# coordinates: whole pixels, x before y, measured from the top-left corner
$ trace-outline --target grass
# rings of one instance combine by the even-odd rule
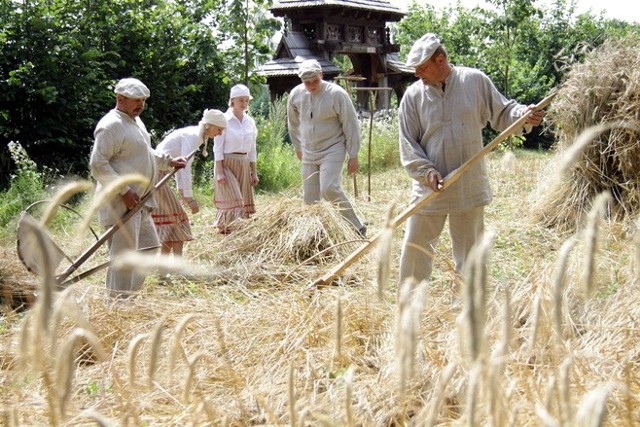
[[[84,425],[97,422],[107,425],[238,425],[265,424],[382,426],[387,425],[601,425],[632,426],[640,416],[637,356],[640,309],[638,305],[638,243],[622,224],[602,220],[596,234],[592,297],[583,295],[584,254],[591,251],[580,233],[564,264],[559,263],[560,248],[569,236],[536,225],[531,218],[531,194],[548,159],[546,155],[519,151],[511,161],[502,154],[491,153],[488,163],[495,199],[486,212],[486,222],[494,237],[479,255],[486,258],[489,271],[483,292],[474,294],[466,283],[462,290],[463,308],[452,307],[453,272],[448,236],[444,233],[435,255],[434,274],[428,288],[413,287],[413,296],[396,303],[398,263],[402,230],[395,231],[389,249],[389,281],[379,294],[375,251],[349,268],[340,283],[311,293],[306,286],[325,272],[329,265],[284,261],[270,265],[266,249],[243,251],[232,238],[216,235],[211,224],[215,215],[210,200],[202,200],[203,212],[192,217],[196,240],[186,245],[185,260],[206,268],[205,274],[172,277],[170,282],[151,276],[139,296],[126,304],[109,304],[104,298],[104,273],[99,273],[57,295],[49,315],[58,326],[41,327],[36,314],[48,312],[37,306],[26,314],[6,312],[0,324],[0,425]],[[354,204],[368,222],[370,236],[383,229],[389,208],[401,211],[410,195],[410,181],[400,168],[372,174],[371,199],[367,198],[365,174],[358,177],[359,195]],[[278,204],[289,204],[298,215],[299,188],[283,193],[257,195],[257,223]],[[4,241],[2,277],[24,279],[10,239]],[[265,232],[251,243],[270,243],[275,237]],[[345,179],[345,187],[352,193],[353,180]],[[482,322],[472,325],[466,319],[473,317]]]

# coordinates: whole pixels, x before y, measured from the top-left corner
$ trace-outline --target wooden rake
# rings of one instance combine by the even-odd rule
[[[412,205],[408,206],[404,211],[389,221],[388,226],[395,229],[422,208],[433,200],[441,191],[445,191],[463,175],[468,169],[510,136],[524,127],[526,121],[533,112],[541,110],[548,106],[555,96],[557,92],[552,92],[525,114],[503,131],[481,150],[456,169],[452,171],[443,179],[441,190],[437,192],[432,191],[424,196]],[[350,254],[347,258],[324,275],[307,287],[313,289],[331,284],[338,276],[373,248],[383,234],[384,230],[382,230],[377,233],[367,242]]]

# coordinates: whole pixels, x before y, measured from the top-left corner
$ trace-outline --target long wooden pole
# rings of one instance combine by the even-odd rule
[[[114,224],[103,233],[92,246],[87,249],[62,273],[56,277],[57,287],[64,287],[60,285],[73,283],[75,281],[65,281],[77,268],[85,262],[89,257],[126,223],[130,218],[138,212],[153,195],[161,187],[174,176],[179,169],[175,168],[165,176],[146,193],[134,207],[129,210]],[[194,156],[199,149],[199,147],[191,152],[186,158],[187,162]]]
[[[482,149],[458,168],[449,173],[442,181],[442,189],[437,192],[431,192],[427,194],[390,221],[389,226],[396,228],[414,214],[436,197],[442,191],[444,191],[454,183],[473,165],[494,149],[506,139],[524,126],[526,121],[533,112],[544,109],[557,94],[554,92],[545,98],[501,133]],[[366,243],[352,253],[343,261],[323,276],[318,279],[309,286],[309,288],[315,288],[329,284],[335,279],[346,269],[352,265],[372,248],[379,239],[384,230],[382,230],[376,234]]]

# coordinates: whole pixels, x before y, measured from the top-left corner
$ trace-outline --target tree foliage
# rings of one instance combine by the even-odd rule
[[[242,82],[259,89],[260,78],[252,74],[256,67],[268,59],[272,51],[271,41],[280,24],[268,14],[269,0],[2,0],[0,4],[0,180],[0,188],[6,188],[14,166],[6,147],[9,141],[19,142],[35,162],[66,174],[87,175],[87,164],[95,124],[114,104],[113,86],[120,77],[137,76],[149,86],[151,93],[143,119],[156,138],[173,128],[197,122],[204,108],[226,108],[229,85]],[[436,32],[447,45],[452,63],[480,68],[490,76],[502,92],[524,103],[536,102],[561,82],[567,65],[581,60],[589,49],[600,45],[608,38],[638,32],[638,26],[587,14],[575,16],[575,0],[557,0],[547,8],[539,8],[536,0],[491,0],[488,8],[467,9],[458,2],[441,10],[416,0],[394,30],[395,42],[401,45],[401,57],[406,54],[412,43],[426,32]],[[255,90],[257,99],[269,99]]]
[[[32,0],[23,2],[9,1],[2,2],[0,18],[0,93],[0,144],[6,148],[8,141],[19,141],[38,164],[45,164],[62,172],[86,175],[86,164],[92,143],[92,131],[98,119],[115,104],[113,85],[119,78],[134,76],[146,83],[152,92],[143,118],[149,128],[162,131],[197,120],[204,108],[225,105],[224,64],[216,48],[220,41],[210,25],[215,25],[215,16],[206,11],[215,10],[219,0],[193,0],[178,2],[155,0]],[[7,150],[3,150],[0,155],[2,169],[1,186],[6,185],[11,165]]]
[[[227,13],[222,15],[220,29],[225,42],[221,47],[226,59],[229,83],[256,83],[260,81],[259,77],[251,74],[251,71],[270,58],[272,51],[270,40],[280,27],[280,23],[267,12],[271,0],[229,0],[225,6]]]
[[[537,0],[488,0],[489,7],[464,8],[459,2],[438,12],[431,6],[414,1],[409,7],[407,15],[396,27],[395,40],[402,45],[401,55],[406,55],[413,42],[427,32],[435,32],[446,46],[452,63],[479,68],[491,78],[501,92],[526,104],[535,103],[561,82],[568,66],[583,59],[588,50],[599,46],[610,37],[620,37],[633,33],[638,34],[639,26],[586,14],[575,16],[575,0],[556,0],[546,8],[537,7]],[[551,142],[535,134],[530,142],[534,146],[548,146]]]

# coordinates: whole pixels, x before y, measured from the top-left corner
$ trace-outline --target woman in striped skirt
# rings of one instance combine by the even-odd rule
[[[167,184],[159,188],[155,195],[158,206],[152,213],[152,217],[155,224],[159,239],[162,245],[161,253],[182,256],[184,242],[193,240],[189,219],[178,198],[172,189]],[[207,140],[222,134],[227,125],[225,114],[218,110],[205,110],[201,121],[195,126],[190,126],[174,130],[164,137],[156,148],[157,152],[166,153],[172,156],[189,156],[204,143],[203,155],[207,156],[206,145]],[[176,172],[175,177],[177,189],[183,204],[189,206],[192,214],[196,214],[199,210],[198,202],[193,196],[191,167],[193,160],[193,155],[188,160],[186,167]],[[161,179],[167,174],[162,172],[157,180]]]
[[[214,140],[215,175],[214,194],[214,202],[217,209],[216,219],[214,224],[222,234],[228,234],[233,228],[232,223],[239,218],[248,218],[251,214],[255,213],[254,188],[259,182],[256,168],[257,152],[256,148],[257,130],[254,119],[246,113],[249,102],[252,98],[248,87],[241,84],[233,86],[230,93],[229,108],[225,114],[229,125],[223,135],[217,136]]]

